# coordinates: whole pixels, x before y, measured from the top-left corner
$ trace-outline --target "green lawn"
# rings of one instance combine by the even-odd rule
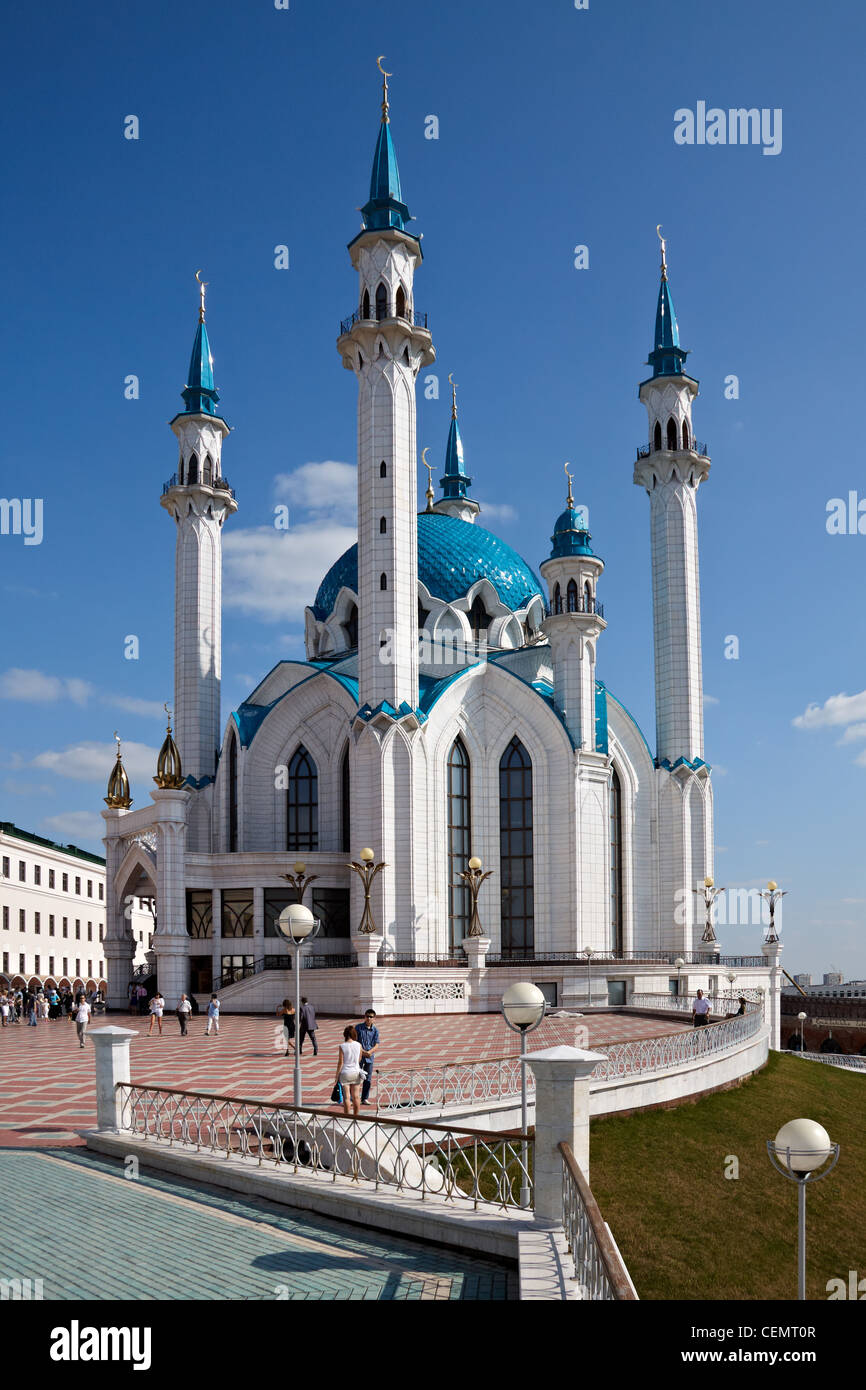
[[[642,1299],[796,1299],[797,1188],[773,1170],[765,1146],[785,1121],[803,1116],[819,1121],[841,1147],[839,1162],[831,1175],[807,1189],[807,1297],[826,1300],[828,1279],[839,1277],[847,1282],[849,1269],[866,1278],[866,1076],[772,1052],[767,1066],[741,1086],[674,1109],[591,1121],[591,1187]],[[739,1159],[739,1178],[724,1177],[727,1155]]]

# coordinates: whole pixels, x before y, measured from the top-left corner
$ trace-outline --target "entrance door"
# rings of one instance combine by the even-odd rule
[[[191,990],[193,994],[212,993],[212,956],[195,956],[190,958],[190,968]]]

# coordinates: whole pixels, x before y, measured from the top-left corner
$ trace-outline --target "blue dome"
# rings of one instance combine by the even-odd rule
[[[512,612],[523,608],[533,596],[542,594],[540,582],[528,565],[508,544],[476,524],[443,513],[425,512],[418,515],[418,562],[419,578],[431,596],[450,602],[463,597],[479,579],[488,579],[500,599]],[[357,543],[346,551],[331,568],[320,585],[313,607],[316,618],[323,621],[330,616],[340,589],[346,587],[356,594],[358,589]]]

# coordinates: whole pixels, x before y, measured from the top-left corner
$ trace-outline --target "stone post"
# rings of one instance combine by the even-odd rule
[[[558,1046],[528,1053],[527,1064],[532,1069],[536,1080],[534,1177],[535,1215],[537,1221],[558,1226],[562,1224],[562,1160],[558,1144],[567,1141],[588,1183],[590,1154],[589,1137],[589,1078],[596,1065],[606,1059],[604,1054],[565,1046]]]
[[[491,937],[479,936],[481,937],[464,937],[461,944],[467,957],[469,969],[484,969],[486,964],[486,956],[491,944]]]
[[[770,1031],[769,1045],[772,1050],[780,1050],[781,1016],[780,1012],[782,976],[781,961],[782,943],[777,941],[762,944],[762,953],[769,969],[767,1019]]]
[[[138,1035],[137,1031],[115,1026],[108,1026],[90,1031],[87,1035],[94,1045],[95,1053],[97,1107],[97,1130],[118,1132],[121,1128],[121,1102],[116,1089],[117,1083],[130,1081],[130,1045],[132,1037]]]
[[[358,957],[358,968],[369,968],[376,967],[378,962],[378,954],[384,939],[381,934],[354,934],[351,938],[352,949]]]

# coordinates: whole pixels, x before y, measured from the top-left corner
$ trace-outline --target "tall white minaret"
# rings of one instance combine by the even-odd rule
[[[161,504],[176,521],[175,650],[175,736],[187,781],[195,788],[214,778],[220,737],[221,630],[221,528],[226,518],[238,509],[233,492],[221,473],[221,446],[230,429],[215,408],[220,397],[214,386],[213,363],[205,322],[205,286],[201,281],[200,312],[187,383],[182,395],[187,407],[169,423],[179,442],[178,473],[164,486]]]
[[[417,709],[418,702],[416,409],[415,378],[420,368],[436,360],[425,316],[415,312],[413,274],[422,257],[419,239],[404,230],[411,216],[403,200],[390,127],[387,76],[383,70],[382,119],[374,157],[369,199],[363,208],[363,229],[348,246],[359,280],[359,308],[344,325],[337,345],[345,367],[358,377],[358,650],[359,706]]]
[[[697,513],[697,488],[709,475],[710,461],[694,438],[691,404],[698,393],[698,382],[683,372],[686,350],[682,350],[668,281],[664,241],[661,237],[661,281],[656,318],[654,348],[648,359],[654,374],[640,385],[639,395],[649,414],[649,445],[639,450],[634,470],[634,483],[645,488],[650,498],[656,701],[656,754],[658,764],[674,766],[681,758],[691,762],[703,758],[703,705]]]

